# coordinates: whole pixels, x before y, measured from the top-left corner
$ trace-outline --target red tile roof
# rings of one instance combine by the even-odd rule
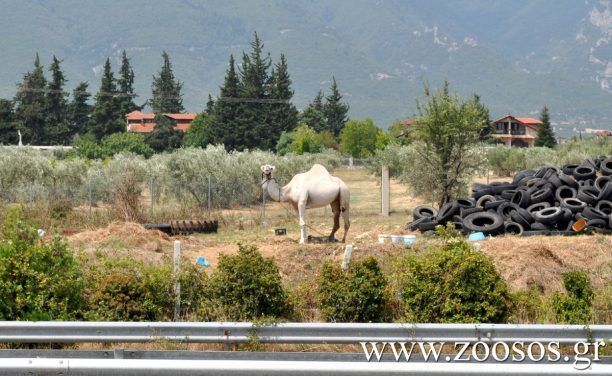
[[[505,119],[510,118],[511,118],[525,125],[530,128],[535,130],[537,125],[542,124],[542,122],[536,119],[528,117],[521,117],[517,118],[509,114],[502,117],[491,122],[492,123],[496,123]]]
[[[194,120],[197,115],[196,113],[167,113],[169,114],[164,114],[165,116],[175,120]]]
[[[406,125],[410,126],[413,125],[413,120],[411,119],[407,119],[402,122]]]
[[[149,119],[153,119],[155,118],[155,114],[153,113],[149,113],[145,114],[137,110],[126,114],[126,119],[131,120]]]

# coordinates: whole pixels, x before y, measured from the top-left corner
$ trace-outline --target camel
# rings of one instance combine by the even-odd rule
[[[329,174],[326,168],[319,164],[315,164],[309,171],[295,175],[287,185],[280,187],[277,181],[271,176],[276,167],[269,165],[261,166],[262,176],[262,186],[274,201],[291,203],[294,208],[298,213],[301,231],[300,244],[306,243],[308,238],[306,228],[306,209],[323,207],[329,204],[334,215],[334,224],[328,240],[335,241],[335,234],[340,226],[339,219],[341,214],[344,221],[344,231],[342,242],[344,243],[350,226],[349,215],[349,209],[350,193],[348,188],[342,180]]]

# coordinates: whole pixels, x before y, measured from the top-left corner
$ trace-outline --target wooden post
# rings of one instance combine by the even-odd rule
[[[174,280],[175,278],[174,287],[175,298],[174,317],[174,321],[179,321],[180,315],[180,283],[179,279],[180,265],[180,241],[176,240],[174,242]]]
[[[353,246],[351,245],[346,245],[346,246],[341,267],[344,270],[348,269],[348,267],[352,253],[353,249]]]
[[[382,166],[381,189],[381,215],[388,218],[390,209],[390,187],[389,174],[389,170],[388,166]]]

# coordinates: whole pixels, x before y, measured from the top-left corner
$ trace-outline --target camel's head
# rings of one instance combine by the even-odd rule
[[[274,171],[275,167],[271,165],[263,165],[262,167],[261,165],[262,177],[262,184],[272,179],[272,172]]]

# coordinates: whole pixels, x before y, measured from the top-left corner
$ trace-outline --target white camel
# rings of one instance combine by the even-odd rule
[[[262,185],[274,201],[291,203],[294,208],[298,212],[301,231],[300,244],[307,242],[306,219],[306,209],[323,207],[330,204],[334,217],[334,224],[328,240],[334,241],[336,231],[340,228],[339,219],[341,214],[344,221],[344,234],[341,242],[346,242],[347,233],[350,226],[349,213],[350,192],[345,183],[340,179],[329,174],[325,167],[316,163],[309,171],[295,175],[287,185],[280,187],[277,181],[272,176],[275,167],[270,165],[261,166],[262,176]]]

